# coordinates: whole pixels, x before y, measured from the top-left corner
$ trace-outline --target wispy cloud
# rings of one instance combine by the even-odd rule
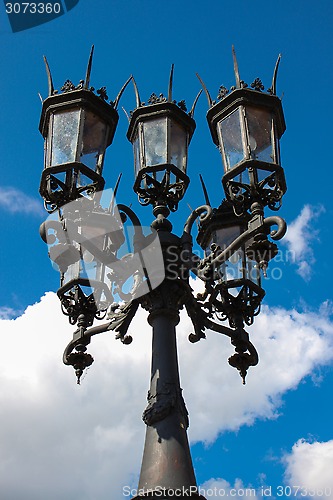
[[[43,210],[42,203],[38,200],[29,196],[21,191],[15,188],[11,187],[0,187],[0,208],[1,208],[11,213],[18,213],[30,215],[34,215],[38,216],[43,214]]]
[[[5,306],[1,306],[3,307],[0,307],[0,320],[4,320],[13,319],[17,317],[21,314],[22,314],[22,310],[16,310],[10,307]]]
[[[288,247],[289,252],[293,256],[293,260],[298,268],[297,273],[306,281],[310,280],[315,259],[311,244],[314,240],[318,239],[319,231],[315,229],[315,223],[318,218],[326,209],[322,206],[312,206],[307,204],[303,208],[299,216],[292,222],[289,225],[287,233],[283,241]]]

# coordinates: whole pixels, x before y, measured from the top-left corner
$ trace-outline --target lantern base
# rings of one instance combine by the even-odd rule
[[[187,175],[173,164],[162,164],[145,167],[139,170],[133,189],[138,194],[139,202],[143,205],[147,205],[149,204],[156,205],[156,203],[162,204],[166,206],[172,211],[176,211],[179,203],[183,197],[189,184],[190,180]]]
[[[48,212],[52,212],[62,206],[83,196],[98,192],[103,190],[105,182],[102,176],[82,163],[78,162],[72,162],[55,166],[47,167],[43,170],[39,192],[44,199],[46,206],[49,206]]]
[[[283,168],[279,165],[274,163],[263,162],[250,159],[252,160],[245,160],[235,167],[227,171],[222,178],[222,183],[228,200],[237,207],[238,211],[244,212],[248,210],[253,202],[254,197],[259,198],[262,205],[267,206],[271,209],[276,210],[280,208],[282,197],[287,189],[285,177]]]

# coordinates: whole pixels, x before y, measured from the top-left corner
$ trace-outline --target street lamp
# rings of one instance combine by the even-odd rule
[[[187,438],[188,416],[180,385],[175,334],[180,310],[185,307],[195,330],[188,337],[192,343],[205,337],[205,330],[213,330],[229,337],[235,350],[228,363],[239,370],[244,384],[248,368],[258,363],[258,355],[244,327],[253,323],[265,294],[261,284],[261,272],[265,275],[268,263],[278,253],[274,240],[280,240],[287,230],[284,220],[277,216],[264,217],[265,206],[277,211],[287,187],[280,162],[278,142],[285,128],[281,103],[275,92],[278,63],[275,68],[272,87],[266,94],[258,78],[250,89],[240,80],[237,61],[233,50],[236,85],[230,92],[221,86],[218,103],[214,101],[200,78],[209,103],[207,118],[213,139],[221,151],[225,171],[222,181],[226,198],[216,210],[211,207],[205,185],[201,178],[206,203],[192,211],[186,222],[181,236],[174,234],[168,216],[178,208],[188,186],[187,163],[188,147],[195,129],[193,114],[200,91],[190,111],[186,110],[184,101],[177,102],[172,99],[173,67],[171,71],[167,96],[152,94],[146,106],[141,100],[134,77],[128,80],[113,103],[108,104],[105,89],[99,91],[99,97],[88,87],[92,58],[91,53],[86,78],[78,88],[67,82],[61,95],[54,91],[48,63],[49,97],[43,102],[41,128],[47,147],[40,191],[51,217],[41,227],[42,238],[49,244],[49,254],[61,277],[61,286],[58,292],[63,311],[77,328],[64,352],[64,364],[74,366],[78,384],[84,370],[94,362],[86,351],[93,335],[112,330],[125,345],[133,339],[126,333],[139,305],[149,312],[148,321],[152,328],[152,352],[151,383],[143,419],[147,428],[137,499],[143,497],[167,499],[176,496],[203,499],[197,487]],[[131,114],[127,136],[134,148],[135,190],[142,205],[152,205],[154,218],[150,234],[144,235],[139,219],[130,207],[116,203],[113,197],[108,208],[102,207],[102,166],[106,147],[111,143],[118,120],[117,104],[129,80],[133,81],[136,97],[136,108]],[[123,255],[121,249],[128,236],[124,227],[126,221],[133,225],[133,252]],[[198,218],[199,228],[197,241],[205,253],[201,260],[193,252],[192,228]],[[191,272],[204,282],[204,291],[195,297],[189,283]],[[107,316],[108,322],[93,327],[94,320]]]

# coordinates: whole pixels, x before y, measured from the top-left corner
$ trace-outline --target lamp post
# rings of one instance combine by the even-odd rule
[[[265,294],[261,284],[261,273],[265,274],[268,263],[278,252],[274,241],[282,238],[286,230],[286,223],[278,216],[263,217],[265,206],[277,211],[286,188],[284,174],[280,162],[278,142],[285,128],[281,103],[275,92],[277,63],[271,88],[267,94],[258,78],[249,89],[240,79],[236,57],[233,50],[236,86],[229,91],[221,86],[217,103],[213,100],[200,78],[209,103],[207,118],[213,140],[221,152],[225,171],[222,180],[226,198],[217,209],[211,208],[205,186],[202,181],[206,204],[195,209],[187,219],[181,237],[173,233],[169,215],[177,210],[188,186],[187,163],[188,147],[195,129],[193,115],[199,93],[188,113],[184,101],[176,102],[172,98],[173,66],[171,71],[167,96],[152,94],[146,105],[141,101],[136,83],[131,76],[113,102],[108,103],[105,87],[95,92],[89,85],[92,60],[91,52],[85,79],[77,87],[67,80],[60,93],[54,90],[51,74],[46,60],[50,96],[43,102],[40,130],[45,140],[45,165],[39,190],[51,217],[41,225],[41,236],[49,246],[49,256],[60,273],[61,286],[58,292],[63,311],[77,327],[64,353],[64,364],[74,366],[78,384],[84,370],[94,362],[86,351],[93,335],[112,330],[125,345],[133,340],[126,332],[139,306],[148,311],[148,321],[152,328],[151,382],[143,418],[146,425],[146,437],[137,498],[202,497],[197,487],[187,438],[188,414],[181,392],[177,358],[176,331],[180,311],[184,306],[193,323],[194,331],[188,338],[193,343],[205,337],[205,329],[228,335],[235,350],[228,363],[238,369],[244,384],[248,367],[258,364],[258,355],[243,326],[252,324]],[[133,81],[136,98],[136,108],[131,115],[127,136],[134,148],[135,190],[141,205],[151,205],[154,217],[150,234],[144,235],[139,219],[130,207],[116,203],[114,197],[106,209],[101,201],[104,184],[102,169],[106,147],[111,144],[118,120],[117,104],[129,80]],[[125,221],[132,223],[134,252],[122,257],[120,250],[126,239]],[[199,217],[198,243],[205,252],[201,260],[193,254],[192,226]],[[188,282],[191,271],[205,283],[205,291],[195,297]],[[94,320],[107,317],[108,322],[93,327]]]

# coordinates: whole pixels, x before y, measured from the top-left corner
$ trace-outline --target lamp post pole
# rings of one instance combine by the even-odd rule
[[[258,355],[244,327],[253,323],[265,294],[261,284],[261,271],[265,276],[268,263],[277,253],[277,246],[272,240],[280,240],[287,230],[284,220],[276,216],[264,217],[264,208],[278,209],[286,189],[284,172],[280,164],[279,140],[285,129],[282,107],[275,91],[279,58],[274,71],[271,88],[263,95],[264,87],[258,78],[251,84],[252,90],[240,79],[236,57],[233,49],[236,86],[228,90],[222,86],[216,103],[199,77],[210,105],[207,117],[213,140],[221,152],[225,171],[222,181],[226,197],[217,209],[212,209],[203,180],[202,184],[206,203],[193,211],[187,220],[181,238],[173,233],[169,215],[177,210],[190,182],[186,172],[188,147],[195,129],[193,115],[199,93],[188,113],[184,101],[177,102],[172,99],[173,67],[171,71],[167,96],[152,94],[146,106],[141,100],[133,76],[125,84],[114,101],[108,102],[105,86],[95,92],[89,85],[93,50],[90,56],[85,79],[76,86],[67,79],[59,94],[54,88],[50,70],[46,60],[49,96],[43,103],[40,130],[45,140],[45,162],[40,189],[47,211],[53,215],[41,225],[41,236],[49,247],[49,256],[60,273],[59,297],[63,312],[77,328],[64,352],[63,362],[74,368],[79,384],[83,371],[95,361],[86,351],[94,335],[112,330],[125,345],[133,339],[126,333],[139,305],[149,312],[148,321],[152,328],[151,378],[147,406],[143,413],[146,435],[138,491],[133,500],[143,497],[164,499],[189,497],[205,500],[197,486],[187,437],[188,413],[183,399],[178,367],[176,333],[180,310],[185,308],[195,330],[188,336],[191,343],[204,339],[206,331],[214,331],[229,337],[236,351],[227,361],[239,371],[244,383],[248,368],[258,363]],[[102,173],[105,150],[112,142],[118,121],[117,105],[124,90],[131,79],[135,88],[136,108],[131,115],[127,136],[134,149],[135,180],[134,189],[142,205],[152,205],[155,218],[151,225],[151,234],[145,236],[138,218],[131,208],[116,203],[114,196],[107,208],[102,206],[101,195],[105,182]],[[121,257],[121,249],[126,241],[124,225],[127,220],[134,226],[133,252]],[[194,255],[191,231],[197,217],[199,221],[198,243],[204,252],[202,260]],[[189,284],[190,271],[205,283],[204,292],[195,296]],[[94,320],[107,317],[109,322],[93,327]],[[128,279],[132,279],[132,288],[128,292]]]

